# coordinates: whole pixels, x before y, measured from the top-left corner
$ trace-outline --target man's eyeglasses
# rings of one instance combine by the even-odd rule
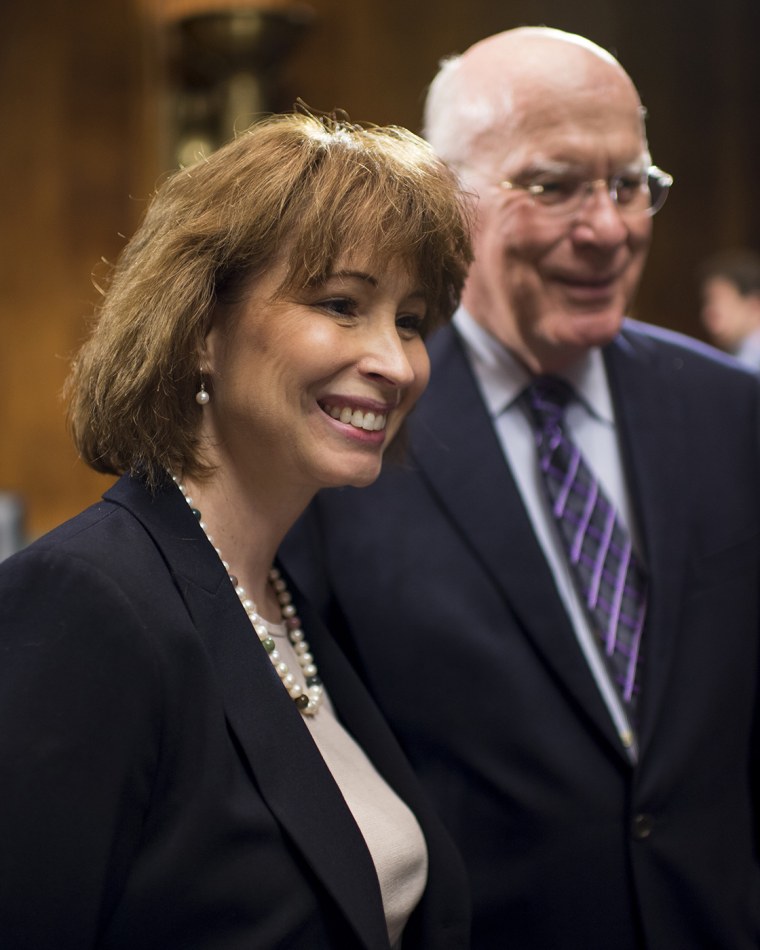
[[[507,190],[521,190],[527,193],[536,205],[552,215],[571,216],[579,212],[591,195],[600,187],[604,187],[621,214],[625,216],[653,216],[664,204],[673,181],[673,177],[655,166],[651,166],[640,174],[626,173],[589,181],[570,175],[542,175],[540,181],[521,183],[510,181],[501,181],[498,186]]]

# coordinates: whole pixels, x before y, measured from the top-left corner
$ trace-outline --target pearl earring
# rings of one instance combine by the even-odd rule
[[[205,386],[203,379],[201,379],[200,387],[199,391],[195,394],[195,400],[198,404],[202,406],[208,404],[210,400],[210,394],[206,391]]]

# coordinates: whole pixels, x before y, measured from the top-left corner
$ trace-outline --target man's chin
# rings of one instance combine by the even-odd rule
[[[625,305],[621,299],[607,299],[592,305],[566,307],[560,319],[561,327],[571,335],[577,335],[581,341],[588,339],[588,346],[598,345],[598,340],[602,338],[606,342],[618,333],[622,324],[625,313]]]
[[[578,340],[580,347],[587,349],[606,346],[620,333],[624,317],[623,311],[616,312],[591,315],[580,323],[578,327]]]
[[[618,310],[605,309],[599,312],[565,312],[558,314],[554,332],[545,339],[544,351],[541,355],[542,371],[549,372],[560,370],[565,366],[583,357],[589,350],[607,345],[617,336],[622,326],[623,314]]]

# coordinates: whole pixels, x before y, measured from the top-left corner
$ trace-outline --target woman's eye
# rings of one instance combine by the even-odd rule
[[[396,322],[397,326],[400,330],[404,331],[409,335],[418,335],[422,332],[425,320],[424,316],[417,314],[405,314],[398,317]]]
[[[332,313],[343,316],[351,316],[356,313],[357,305],[353,299],[344,297],[327,298],[319,302],[317,306]]]

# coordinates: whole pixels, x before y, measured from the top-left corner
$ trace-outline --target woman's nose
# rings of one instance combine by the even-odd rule
[[[394,321],[393,327],[371,332],[365,342],[365,350],[359,361],[360,371],[366,375],[383,379],[394,386],[403,387],[409,386],[415,380],[415,370],[410,358],[409,341],[402,340]]]

